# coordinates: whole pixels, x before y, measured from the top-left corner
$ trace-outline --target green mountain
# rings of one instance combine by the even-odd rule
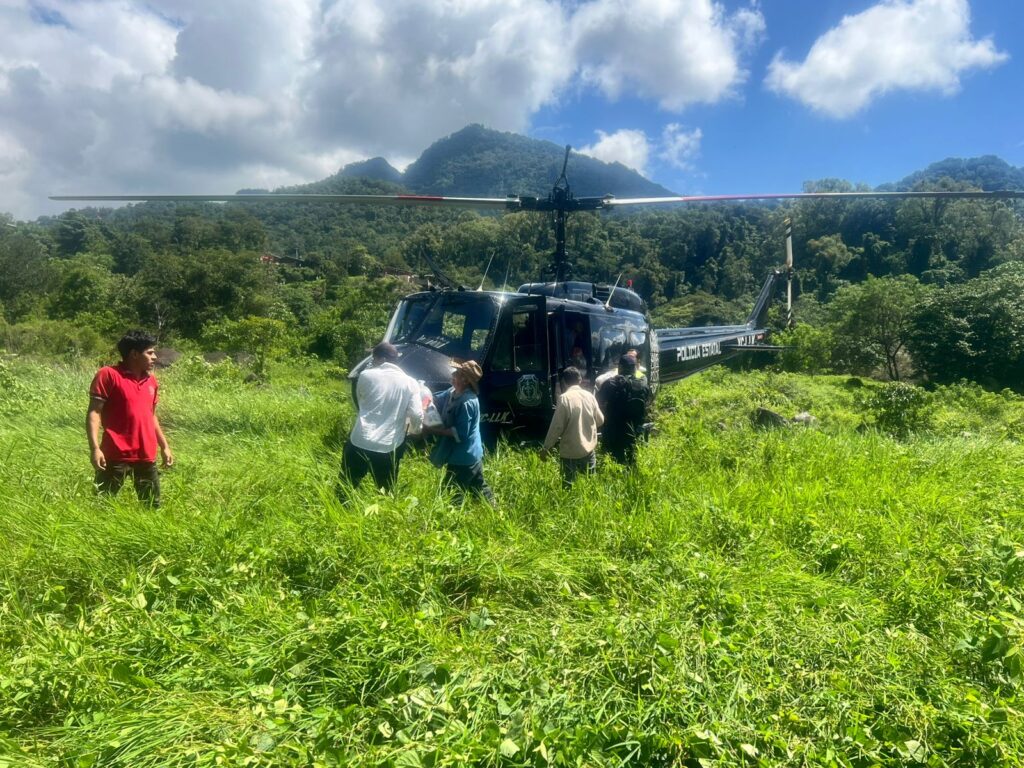
[[[494,130],[473,124],[433,143],[402,174],[381,157],[348,164],[333,176],[311,183],[278,190],[292,192],[388,194],[400,188],[420,194],[480,197],[504,197],[508,195],[547,195],[560,174],[564,158],[564,147],[551,142]],[[900,190],[941,185],[977,188],[985,190],[1024,189],[1024,168],[1018,168],[993,155],[972,158],[948,158],[879,188]],[[619,163],[608,163],[573,152],[566,172],[573,193],[578,196],[653,197],[677,194]]]
[[[393,167],[383,157],[376,157],[368,160],[347,164],[337,175],[344,178],[363,178],[399,184],[402,184],[402,173]]]
[[[987,191],[998,190],[1024,190],[1024,168],[1015,167],[993,154],[974,158],[950,158],[931,164],[925,169],[914,173],[897,182],[896,188],[900,190],[911,189],[920,185],[932,186],[950,181]]]
[[[564,158],[564,148],[551,142],[533,139],[512,133],[491,130],[479,125],[471,125],[434,143],[401,175],[381,158],[347,165],[337,176],[347,178],[366,178],[397,183],[416,193],[459,196],[504,197],[511,194],[546,195],[559,176]],[[636,172],[618,163],[607,163],[579,154],[572,154],[567,173],[572,190],[578,196],[613,194],[620,197],[673,195],[671,191],[646,179]]]

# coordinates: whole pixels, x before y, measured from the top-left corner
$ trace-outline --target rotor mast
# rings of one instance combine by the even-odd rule
[[[555,207],[555,248],[553,268],[555,282],[563,282],[567,280],[570,272],[566,248],[566,229],[567,205],[572,199],[566,175],[566,170],[571,147],[567,144],[561,173],[555,184],[551,194],[551,200]]]
[[[605,208],[613,196],[577,198],[572,194],[567,178],[566,171],[572,145],[566,145],[562,170],[549,196],[545,199],[524,196],[514,200],[515,208],[519,210],[540,211],[549,211],[554,214],[555,236],[555,248],[550,269],[556,282],[564,282],[569,279],[572,267],[568,259],[566,244],[566,224],[569,213],[580,211],[597,211]]]

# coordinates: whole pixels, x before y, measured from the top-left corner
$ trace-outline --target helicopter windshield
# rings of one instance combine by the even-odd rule
[[[459,293],[439,293],[432,295],[410,297],[401,302],[392,321],[388,341],[395,343],[413,343],[428,347],[455,358],[482,361],[492,335],[496,312],[495,302],[487,295]]]

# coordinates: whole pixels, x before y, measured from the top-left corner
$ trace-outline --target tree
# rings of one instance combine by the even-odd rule
[[[42,302],[45,294],[52,286],[56,278],[56,270],[48,260],[46,251],[37,240],[22,232],[0,228],[0,301],[3,305],[8,319],[15,321],[29,313],[34,306]]]
[[[910,337],[910,345],[919,367],[929,380],[939,383],[949,383],[966,378],[991,387],[1024,390],[1024,262],[1011,262],[986,272],[973,281],[936,290],[926,297],[915,315]]]
[[[190,338],[196,338],[207,323],[228,319],[265,315],[273,302],[273,268],[260,263],[258,254],[252,252],[232,253],[223,249],[212,249],[193,253],[159,253],[150,257],[133,281],[139,313],[146,322],[160,321],[170,330]]]
[[[808,241],[806,245],[806,266],[800,269],[801,274],[806,276],[806,280],[802,281],[807,289],[813,290],[818,299],[824,300],[841,285],[846,282],[844,278],[848,277],[846,270],[850,264],[860,257],[861,249],[849,248],[838,235],[829,235],[821,238]]]
[[[263,382],[269,378],[268,364],[272,356],[290,351],[292,338],[286,324],[282,321],[270,318],[250,316],[241,320],[227,320],[208,325],[203,332],[203,340],[206,345],[215,348],[246,352],[252,355],[252,363],[253,373]]]
[[[819,328],[803,323],[798,323],[791,329],[782,332],[774,341],[785,348],[779,359],[779,366],[786,371],[819,374],[830,373],[834,342],[832,331],[827,328]]]
[[[909,373],[909,363],[906,353],[907,342],[910,336],[917,307],[927,294],[927,289],[912,276],[905,275],[897,277],[869,278],[864,283],[846,286],[838,290],[830,308],[835,345],[834,358],[838,366],[854,372],[870,373],[879,366],[884,367],[887,377],[898,382]]]

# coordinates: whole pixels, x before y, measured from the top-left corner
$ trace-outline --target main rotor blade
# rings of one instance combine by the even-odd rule
[[[828,192],[716,195],[700,195],[648,198],[606,198],[602,207],[610,208],[619,206],[707,202],[719,202],[753,200],[812,199],[857,199],[861,198],[898,199],[914,198],[937,199],[1011,199],[1024,198],[1024,191],[1014,190],[997,190],[993,191],[948,191],[864,192]]]
[[[371,195],[283,193],[204,195],[55,195],[48,198],[57,201],[110,202],[274,202],[391,205],[420,205],[516,211],[575,211],[608,209],[623,206],[715,202],[802,199],[906,199],[911,198],[936,199],[1024,199],[1024,191],[1014,190],[991,191],[829,192],[718,195],[699,195],[639,198],[592,197],[557,200],[525,196],[511,196],[504,198],[482,198],[421,195]]]
[[[176,201],[181,202],[289,202],[394,205],[429,205],[520,210],[519,198],[473,198],[415,195],[356,195],[334,194],[267,194],[187,195],[104,195],[50,196],[49,199],[57,201],[138,202]]]

